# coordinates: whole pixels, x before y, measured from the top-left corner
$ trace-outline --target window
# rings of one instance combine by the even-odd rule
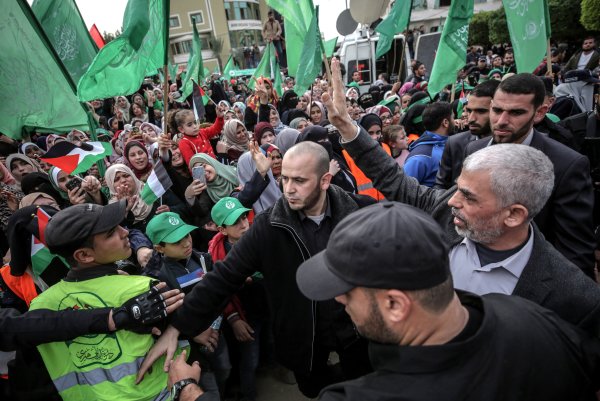
[[[352,75],[354,71],[358,70],[361,76],[361,80],[366,84],[369,84],[371,81],[370,77],[371,73],[370,67],[371,63],[369,59],[362,60],[352,60],[348,61],[347,73],[348,77],[349,84],[352,80]]]
[[[201,11],[197,12],[196,12],[189,14],[191,24],[194,24],[194,20],[196,24],[204,24],[203,15]]]
[[[189,54],[191,50],[192,46],[192,39],[187,40],[171,44],[171,50],[173,55]],[[201,35],[200,40],[201,49],[206,50],[210,49],[209,37]]]
[[[178,16],[174,16],[169,18],[169,28],[176,28],[180,27],[180,23],[179,18]]]
[[[224,4],[226,15],[227,20],[260,20],[259,4],[253,2],[245,1],[232,1],[230,2],[225,2]]]

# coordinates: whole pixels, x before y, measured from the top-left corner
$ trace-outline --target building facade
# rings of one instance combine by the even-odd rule
[[[252,49],[254,44],[264,45],[261,33],[263,21],[267,19],[267,13],[269,9],[264,0],[249,0],[245,1],[229,0],[171,0],[169,27],[170,57],[175,64],[186,66],[189,57],[189,53],[192,45],[193,25],[195,21],[201,42],[204,67],[210,71],[222,70],[230,55],[233,55],[237,65],[243,68],[250,68],[252,63]]]

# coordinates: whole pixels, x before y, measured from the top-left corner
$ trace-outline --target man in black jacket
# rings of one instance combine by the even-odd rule
[[[331,232],[342,219],[362,206],[373,203],[373,199],[349,194],[330,183],[329,158],[324,148],[314,142],[301,142],[286,152],[282,166],[283,195],[273,207],[258,215],[250,228],[221,262],[216,262],[214,271],[208,273],[186,298],[182,309],[145,360],[138,375],[140,381],[147,368],[162,353],[167,352],[167,360],[171,359],[178,334],[196,335],[208,327],[222,308],[227,299],[243,285],[247,277],[259,270],[263,275],[272,314],[276,357],[281,364],[294,372],[300,391],[312,399],[328,384],[360,376],[371,371],[365,341],[359,337],[343,308],[334,301],[313,302],[300,293],[295,280],[296,270],[301,263],[325,248]],[[336,374],[326,365],[330,351],[336,351],[340,356],[342,375]]]
[[[503,168],[488,169],[484,160],[473,164],[469,176],[459,178],[459,185],[445,191],[424,187],[403,173],[402,169],[384,152],[379,152],[366,133],[354,126],[345,111],[340,79],[336,60],[333,64],[334,78],[334,101],[325,96],[330,118],[342,135],[342,144],[358,165],[388,199],[410,204],[430,214],[445,230],[445,237],[452,251],[461,251],[464,264],[450,265],[466,275],[479,276],[475,281],[464,280],[462,288],[482,294],[497,292],[521,296],[552,310],[564,319],[585,329],[596,336],[600,336],[600,287],[579,269],[553,248],[531,221],[540,209],[540,204],[552,189],[552,163],[538,150],[523,145],[505,144],[488,147],[476,158],[483,159],[492,154],[498,163],[503,162],[502,153],[509,154],[517,150],[522,157],[515,157],[530,166],[526,170],[512,165],[512,160],[506,160]],[[517,133],[528,132],[521,125],[523,120],[532,122],[534,106],[506,106],[500,101],[493,112],[501,114],[503,119],[515,108],[526,107],[516,120],[511,120],[511,130]],[[526,194],[531,194],[535,183],[537,201],[533,202]],[[527,179],[515,178],[516,173],[534,176]],[[511,135],[506,127],[502,125],[501,136]],[[512,270],[502,267],[504,261],[512,263]],[[500,273],[507,280],[495,280]],[[501,282],[513,282],[509,285],[503,286]],[[503,287],[491,290],[490,286]],[[481,287],[476,286],[486,280]]]
[[[434,188],[446,189],[454,185],[457,177],[461,172],[465,149],[470,142],[489,136],[491,132],[489,117],[489,111],[492,98],[500,82],[496,80],[490,80],[476,86],[473,91],[469,94],[467,103],[464,108],[468,115],[468,131],[456,134],[449,137],[445,147],[437,174]]]
[[[448,247],[442,228],[424,212],[404,204],[389,201],[362,209],[340,223],[333,232],[327,248],[301,265],[297,274],[298,287],[310,299],[321,300],[334,298],[345,306],[359,332],[370,340],[369,349],[375,372],[359,379],[329,386],[320,395],[319,400],[510,400],[588,400],[598,388],[599,339],[591,340],[547,310],[524,299],[497,294],[480,297],[453,291],[448,259]],[[411,232],[400,241],[392,240],[405,232],[408,227]]]

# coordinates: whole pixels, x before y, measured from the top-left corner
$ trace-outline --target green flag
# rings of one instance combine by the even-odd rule
[[[253,75],[256,80],[262,76],[271,79],[274,88],[280,97],[282,94],[282,82],[280,70],[276,57],[276,52],[272,42],[265,47],[265,51]],[[255,85],[255,80],[251,79],[248,85],[249,89],[254,89]]]
[[[35,129],[45,132],[65,133],[74,128],[81,130],[89,130],[87,115],[76,96],[73,82],[54,50],[25,0],[16,0],[3,3],[3,11],[0,16],[0,30],[2,37],[0,44],[0,53],[2,57],[0,64],[0,91],[6,99],[0,103],[0,132],[16,139],[20,139],[24,130],[29,131]]]
[[[32,10],[53,46],[56,52],[75,83],[77,83],[81,77],[87,70],[98,52],[98,48],[92,39],[74,0],[35,0],[31,6]]]
[[[163,2],[168,0],[129,0],[123,18],[123,32],[121,36],[110,42],[100,50],[87,72],[83,75],[78,84],[77,91],[80,100],[84,101],[131,94],[138,90],[146,76],[157,74],[157,70],[165,64],[165,8]]]
[[[285,20],[285,35],[288,72],[291,74],[297,72],[300,61],[304,42],[311,20],[313,12],[312,0],[266,0],[267,4],[283,16]]]
[[[183,102],[192,93],[193,87],[193,81],[200,83],[205,76],[205,70],[203,63],[200,38],[195,24],[193,24],[193,35],[192,44],[188,61],[187,72],[183,80],[181,90],[180,88],[181,96],[180,98]]]
[[[379,33],[379,38],[376,50],[376,58],[378,58],[389,51],[394,37],[394,35],[403,31],[407,28],[410,21],[412,6],[412,0],[396,0],[388,15],[374,30]]]
[[[178,65],[176,64],[172,64],[169,60],[168,67],[169,79],[173,82],[171,83],[175,83],[176,79],[176,75],[178,70]]]
[[[296,83],[294,89],[295,93],[304,93],[311,85],[316,77],[321,71],[322,58],[321,45],[321,37],[318,24],[318,7],[317,10],[313,13],[306,37],[303,45],[300,62],[296,74],[295,73]]]
[[[445,22],[433,66],[427,89],[430,95],[433,96],[442,90],[445,85],[456,82],[456,75],[459,69],[465,65],[468,36],[469,21],[473,14],[474,0],[454,0],[451,4],[448,16]]]
[[[546,54],[547,42],[551,34],[551,28],[548,10],[547,0],[530,0],[522,2],[508,1],[503,1],[509,31],[513,47],[516,66],[518,72],[533,72],[538,66]]]
[[[334,38],[329,40],[324,41],[323,44],[325,51],[326,56],[327,58],[331,58],[332,57],[335,50],[335,46],[337,45],[338,36]]]
[[[233,57],[231,54],[224,68],[223,72],[223,76],[230,78],[232,77],[230,73],[231,71],[238,70],[239,68],[234,62]]]

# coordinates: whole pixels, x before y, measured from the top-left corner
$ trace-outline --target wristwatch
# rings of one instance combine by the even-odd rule
[[[172,401],[178,401],[182,391],[184,387],[190,384],[198,384],[196,380],[192,378],[187,378],[174,383],[171,389],[171,397]]]

